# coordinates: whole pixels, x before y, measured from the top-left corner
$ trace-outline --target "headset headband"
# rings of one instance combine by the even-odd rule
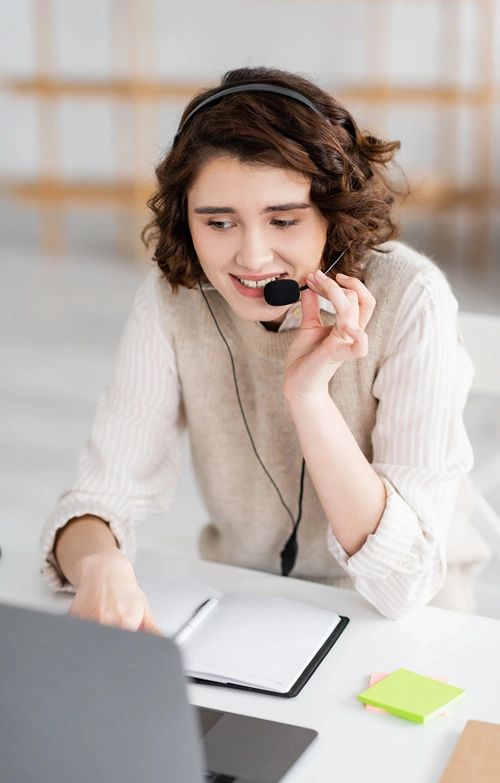
[[[307,97],[296,91],[285,87],[263,83],[251,83],[249,84],[236,86],[225,89],[207,98],[191,111],[182,124],[174,138],[173,145],[176,144],[181,133],[188,121],[201,109],[208,105],[218,101],[227,95],[232,94],[256,91],[273,93],[286,96],[302,103],[307,106],[324,119],[331,125],[329,118],[314,105]],[[355,140],[355,131],[354,127],[350,121],[344,126]]]

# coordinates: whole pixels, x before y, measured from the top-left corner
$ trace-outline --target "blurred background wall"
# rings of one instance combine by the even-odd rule
[[[0,0],[0,174],[1,352],[2,373],[0,425],[4,514],[2,522],[34,537],[60,490],[72,479],[77,453],[88,432],[97,397],[109,377],[116,346],[135,291],[147,268],[139,237],[156,161],[172,139],[184,104],[199,88],[215,82],[223,71],[245,65],[271,65],[310,75],[347,104],[363,127],[385,138],[402,139],[400,160],[413,188],[402,213],[403,239],[432,256],[446,272],[462,309],[500,316],[500,150],[500,0]],[[500,450],[500,408],[496,395],[472,395],[465,415],[479,462],[491,460]],[[500,615],[500,568],[495,562],[483,580],[482,611]],[[183,513],[201,514],[192,486],[181,484],[179,496]],[[147,522],[140,530],[141,543],[157,541],[159,527]],[[491,482],[487,498],[500,511],[500,488]],[[161,529],[177,535],[172,513]]]
[[[363,126],[383,136],[403,140],[400,160],[415,190],[406,208],[405,225],[409,236],[442,260],[487,267],[499,246],[497,214],[500,179],[498,84],[500,80],[500,15],[497,0],[189,0],[2,0],[0,7],[0,73],[4,76],[0,107],[0,176],[8,185],[2,223],[5,241],[41,242],[45,249],[56,252],[69,245],[139,253],[136,226],[127,219],[132,214],[141,222],[155,160],[171,140],[184,103],[198,88],[214,82],[224,70],[246,64],[274,65],[310,75],[346,102]],[[21,202],[26,208],[20,221],[13,219]]]

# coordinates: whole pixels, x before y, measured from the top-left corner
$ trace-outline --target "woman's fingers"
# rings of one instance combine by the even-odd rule
[[[309,289],[305,289],[301,295],[302,318],[301,325],[301,329],[305,329],[321,327],[323,326],[320,315],[319,298],[315,292]]]
[[[356,293],[358,299],[359,311],[359,323],[362,329],[365,329],[373,313],[376,304],[376,300],[363,283],[357,278],[343,275],[339,273],[336,276],[338,283],[345,289],[350,290]]]
[[[144,609],[144,614],[142,622],[138,630],[146,632],[160,637],[164,637],[164,635],[157,625],[149,604],[146,602]]]
[[[355,329],[347,325],[345,328],[347,332],[354,341],[350,348],[351,358],[364,358],[368,353],[368,337],[365,331],[361,328]]]
[[[92,575],[81,583],[71,605],[69,615],[111,626],[115,626],[131,631],[144,631],[159,636],[163,635],[157,624],[145,595],[138,585],[132,571],[124,576],[122,567],[112,569],[106,574],[103,569],[95,571]]]
[[[317,273],[306,280],[308,284],[324,297],[329,299],[335,309],[336,315],[336,331],[341,334],[347,343],[349,344],[353,341],[345,330],[345,326],[348,324],[354,328],[357,328],[359,324],[359,312],[358,297],[356,292],[347,289],[343,289],[334,281],[327,278],[321,272],[322,277]]]
[[[341,288],[337,282],[328,278],[323,272],[319,271],[312,275],[310,275],[305,279],[308,286],[317,293],[326,298],[332,303],[337,313],[342,316],[347,316],[350,311],[358,309],[358,296],[356,292]]]
[[[353,323],[352,315],[356,313],[360,328],[365,329],[373,313],[376,304],[376,300],[363,283],[359,279],[343,275],[339,273],[336,280],[331,280],[320,271],[308,276],[306,280],[308,286],[317,293],[331,301],[337,313]]]
[[[376,304],[376,300],[363,283],[356,278],[337,274],[337,280],[330,279],[321,272],[307,276],[306,282],[315,292],[330,300],[338,314],[346,317],[353,306],[359,313],[359,325],[364,329],[369,321]]]
[[[373,312],[375,305],[375,299],[361,281],[357,279],[338,275],[341,284],[327,277],[322,272],[307,276],[306,282],[312,291],[328,299],[334,307],[337,315],[336,320],[336,330],[344,335],[345,345],[339,356],[337,346],[336,353],[340,360],[362,358],[368,354],[368,337],[364,330]],[[333,331],[326,340],[325,345],[331,339],[335,339]]]

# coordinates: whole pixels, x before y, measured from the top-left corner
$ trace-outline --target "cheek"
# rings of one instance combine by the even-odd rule
[[[198,239],[197,243],[193,240],[195,251],[201,264],[206,271],[215,273],[224,271],[227,266],[233,262],[237,249],[228,237],[221,238],[215,234],[211,236],[204,235]]]
[[[191,233],[192,242],[197,256],[203,266],[210,265],[208,266],[213,266],[213,260],[218,257],[214,251],[213,244],[207,236],[201,231],[194,229]]]
[[[201,233],[199,229],[196,225],[189,225],[190,232],[192,241],[196,251],[198,252],[203,246],[203,242]]]
[[[296,257],[299,256],[303,259],[306,264],[313,258],[315,262],[321,257],[326,241],[326,233],[320,229],[308,232],[297,238],[291,247],[291,249]]]
[[[196,224],[190,227],[192,241],[195,248],[198,253],[208,257],[216,255],[222,249],[220,246],[220,239],[217,234],[204,226]],[[219,238],[219,244],[217,241]]]
[[[218,274],[224,269],[228,259],[228,255],[227,248],[218,243],[216,236],[207,235],[203,232],[198,232],[194,231],[191,235],[195,252],[201,267],[211,283],[215,285],[218,278]]]

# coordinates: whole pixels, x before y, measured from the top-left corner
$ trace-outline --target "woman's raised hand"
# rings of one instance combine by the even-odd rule
[[[132,631],[143,631],[159,636],[163,635],[156,623],[144,593],[138,586],[133,568],[129,560],[118,551],[87,556],[82,560],[78,590],[72,603],[69,613],[72,616],[122,628]]]
[[[302,322],[297,334],[289,349],[285,363],[284,392],[286,399],[291,400],[325,392],[328,388],[328,383],[340,365],[345,361],[365,357],[368,352],[368,339],[364,330],[372,315],[376,303],[374,298],[362,282],[356,278],[338,274],[335,281],[319,271],[308,276],[305,281],[308,287],[302,293],[301,299],[302,309]],[[336,320],[333,326],[323,326],[320,315],[319,296],[326,298],[333,304],[336,312]]]

